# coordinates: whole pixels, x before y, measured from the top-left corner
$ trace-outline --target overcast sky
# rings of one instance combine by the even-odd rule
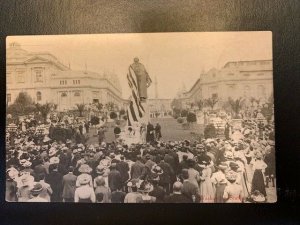
[[[140,62],[144,64],[149,74],[153,81],[157,78],[159,98],[173,98],[179,89],[182,89],[183,85],[189,90],[200,75],[202,71],[207,71],[214,67],[219,69],[224,66],[226,62],[230,61],[272,59],[272,32],[201,32],[197,33],[162,33],[140,34],[110,34],[88,35],[27,36],[16,36],[7,38],[7,46],[12,42],[19,42],[25,50],[36,52],[41,51],[47,51],[53,54],[63,63],[68,66],[70,62],[72,70],[85,70],[85,62],[89,71],[101,73],[105,70],[112,71],[117,74],[122,85],[123,97],[129,97],[129,88],[127,84],[126,77],[128,67],[133,61],[133,57],[139,57]],[[148,90],[150,99],[155,96],[155,92],[154,83]]]

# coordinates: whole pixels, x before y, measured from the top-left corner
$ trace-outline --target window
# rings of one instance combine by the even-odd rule
[[[12,80],[11,73],[9,71],[6,76],[7,78],[7,83],[11,83],[12,82],[11,78]]]
[[[11,94],[7,94],[7,102],[11,102]]]
[[[218,98],[218,94],[217,93],[213,93],[212,96],[212,98]]]
[[[73,84],[80,84],[80,80],[73,80]]]
[[[233,76],[235,74],[231,73],[228,73],[228,76]]]
[[[17,82],[20,83],[24,83],[25,81],[24,73],[23,72],[19,72],[17,76]]]
[[[38,82],[43,82],[42,71],[40,70],[36,70],[35,73],[35,81]]]
[[[41,101],[42,100],[42,96],[41,92],[38,91],[36,94],[37,101]]]
[[[63,92],[61,95],[61,97],[67,97],[67,93]]]
[[[263,76],[265,74],[261,73],[256,74],[259,76]]]
[[[74,97],[80,97],[80,93],[81,92],[77,91],[74,93]]]
[[[67,80],[61,80],[60,83],[60,85],[67,85]]]
[[[249,77],[251,75],[247,73],[245,74],[244,75],[244,76]]]

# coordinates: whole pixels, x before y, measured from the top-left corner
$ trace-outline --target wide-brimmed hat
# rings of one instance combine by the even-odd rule
[[[102,165],[98,165],[96,168],[96,173],[100,175],[103,175],[105,172],[106,167],[105,167]]]
[[[58,157],[52,157],[49,159],[49,163],[52,164],[58,164],[60,161]]]
[[[67,139],[66,142],[66,144],[72,143],[73,142],[69,139]]]
[[[227,172],[226,175],[226,179],[230,181],[235,181],[237,178],[237,173],[231,170]]]
[[[234,162],[230,162],[229,165],[229,167],[234,168],[239,168],[239,165],[238,164]]]
[[[6,172],[8,176],[12,179],[16,178],[17,176],[18,178],[19,172],[16,168],[12,167],[8,169],[7,168]]]
[[[196,147],[197,151],[202,152],[206,151],[205,150],[205,146],[202,144],[197,144]]]
[[[43,140],[44,144],[46,142],[48,142],[52,140],[47,136],[45,136]]]
[[[42,192],[43,188],[43,186],[39,183],[35,183],[32,189],[31,188],[31,193],[34,194],[40,194]]]
[[[111,163],[111,160],[106,158],[104,159],[102,159],[99,164],[100,165],[104,166],[106,168],[110,167]]]
[[[274,146],[275,145],[275,141],[273,140],[268,140],[268,144],[271,146]]]
[[[221,163],[217,166],[216,167],[221,170],[225,170],[228,169],[228,165],[224,162]]]
[[[155,174],[159,175],[163,174],[163,171],[161,167],[157,165],[153,165],[152,169],[151,167],[151,172]]]
[[[79,167],[78,171],[81,173],[89,173],[93,170],[92,169],[89,165],[85,164],[83,164]]]
[[[127,183],[127,186],[130,187],[135,187],[139,188],[141,183],[142,183],[142,180],[137,179],[133,179]]]
[[[54,156],[57,152],[57,149],[52,147],[49,149],[49,154],[48,152],[49,157],[50,157]]]
[[[233,159],[234,157],[233,153],[230,151],[225,151],[224,153],[224,157],[229,159]]]
[[[251,196],[252,200],[255,202],[259,203],[261,202],[265,202],[266,200],[265,196],[258,191],[257,190],[253,192]]]
[[[91,179],[90,175],[89,175],[85,173],[82,174],[77,177],[77,178],[80,185],[84,185],[89,183],[91,180]]]
[[[153,186],[150,182],[146,181],[142,181],[138,189],[138,190],[142,192],[147,193],[151,192],[153,190]]]

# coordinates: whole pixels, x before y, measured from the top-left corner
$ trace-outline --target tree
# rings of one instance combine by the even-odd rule
[[[190,123],[197,122],[197,118],[195,113],[189,112],[187,115],[187,122]]]
[[[98,125],[100,121],[99,117],[95,116],[92,116],[91,119],[91,124],[94,125]]]
[[[30,96],[25,92],[20,92],[15,101],[12,105],[8,106],[7,111],[7,113],[17,116],[24,115],[32,113],[36,110],[35,106]]]
[[[203,100],[199,100],[196,102],[196,106],[197,105],[199,110],[201,111],[202,110],[204,105],[204,101]]]
[[[110,111],[113,111],[115,107],[115,104],[113,102],[109,102],[106,104],[106,108]]]
[[[38,103],[36,105],[36,109],[41,115],[44,121],[44,123],[46,123],[47,117],[51,110],[52,105],[49,103],[44,104],[42,105]]]
[[[186,117],[188,113],[189,112],[185,109],[184,109],[182,110],[181,111],[181,117]]]
[[[231,108],[234,113],[234,118],[237,119],[241,109],[242,109],[242,108],[244,104],[245,99],[244,99],[240,97],[241,98],[239,98],[235,100],[234,100],[231,98],[228,99],[228,102],[231,107]]]
[[[83,115],[83,113],[85,109],[85,105],[83,104],[76,104],[78,112],[79,112],[79,117],[82,117]]]
[[[98,102],[95,106],[96,106],[96,107],[100,112],[103,108],[103,104]]]
[[[117,117],[117,115],[113,110],[110,114],[110,119],[116,119]]]
[[[205,105],[211,107],[211,110],[214,110],[214,106],[216,105],[219,100],[218,98],[213,96],[213,97],[210,98],[205,100]]]
[[[182,101],[178,99],[173,99],[171,103],[171,107],[174,109],[177,108],[178,109],[182,109]]]

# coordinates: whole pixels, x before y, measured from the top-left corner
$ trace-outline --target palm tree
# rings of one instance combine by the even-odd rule
[[[51,110],[51,106],[52,107],[50,103],[46,103],[42,105],[38,103],[37,102],[36,107],[37,111],[40,113],[44,121],[44,123],[46,123],[47,117]]]
[[[205,104],[210,107],[211,107],[212,111],[214,108],[214,107],[219,100],[217,97],[212,97],[210,98],[205,100]]]
[[[78,112],[79,112],[79,117],[82,117],[83,115],[83,113],[85,109],[85,105],[83,104],[76,104]]]
[[[238,115],[243,106],[245,99],[244,99],[240,97],[241,98],[239,98],[235,100],[234,100],[231,98],[228,99],[228,102],[235,115],[234,114],[234,118],[238,118]]]

